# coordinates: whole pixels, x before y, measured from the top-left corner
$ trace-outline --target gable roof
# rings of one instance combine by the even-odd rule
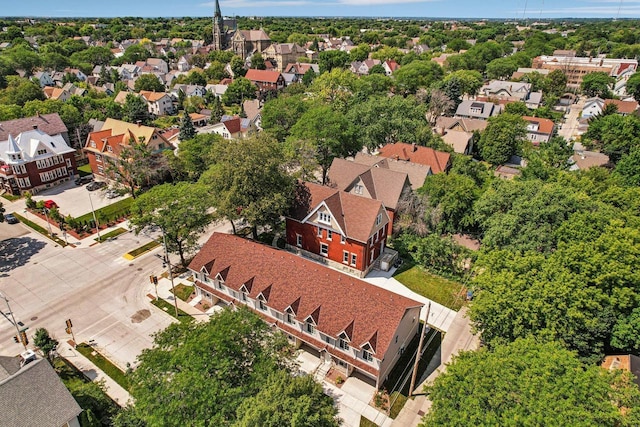
[[[453,117],[439,116],[436,120],[436,127],[445,130],[451,129],[456,126],[460,126],[464,131],[469,132],[478,131],[482,131],[487,128],[488,123],[486,120],[482,120],[478,119],[470,118]]]
[[[5,121],[0,122],[0,140],[8,140],[9,134],[14,135],[36,128],[49,135],[65,134],[69,131],[57,113],[56,113],[42,115],[38,114],[35,116],[24,118]]]
[[[617,105],[617,112],[621,114],[630,114],[638,109],[638,102],[634,101],[627,101],[612,99],[606,99],[604,103],[605,106],[611,104]]]
[[[463,154],[468,150],[469,142],[473,136],[473,134],[469,132],[454,130],[450,130],[442,136],[443,141],[448,145],[452,147],[455,153]]]
[[[374,167],[385,168],[394,171],[407,174],[409,181],[413,190],[417,190],[418,188],[422,187],[427,176],[431,175],[431,170],[430,166],[416,163],[407,162],[403,160],[399,160],[368,154],[369,153],[357,152],[353,162]]]
[[[485,119],[498,114],[502,111],[502,106],[494,104],[494,103],[475,100],[463,100],[459,105],[456,111],[456,116],[473,116]],[[480,112],[471,112],[471,109],[480,109]]]
[[[107,118],[100,131],[89,133],[84,149],[97,152],[105,152],[107,144],[113,148],[113,156],[120,156],[121,146],[131,145],[129,142],[132,138],[136,143],[143,139],[145,144],[150,144],[156,131],[154,127],[145,126],[140,124],[134,124],[110,118]],[[96,148],[90,146],[91,142],[95,142]]]
[[[348,238],[361,242],[366,242],[372,234],[377,216],[384,207],[383,202],[351,194],[332,188],[312,183],[301,183],[297,185],[295,201],[290,213],[289,217],[302,223],[322,205],[327,208],[343,233]]]
[[[247,41],[269,41],[271,40],[264,30],[260,29],[258,30],[241,30],[239,31],[240,35],[244,37]]]
[[[79,415],[83,411],[64,385],[47,360],[39,359],[28,364],[14,372],[8,371],[9,375],[0,377],[0,412],[3,425],[15,427],[29,427],[33,426],[46,427],[60,427]]]
[[[448,168],[450,160],[450,153],[441,152],[428,147],[419,146],[412,144],[398,142],[383,146],[379,151],[381,156],[385,157],[398,159],[429,166],[434,174],[443,172]]]
[[[35,160],[41,157],[48,157],[52,155],[61,155],[76,152],[73,148],[69,147],[63,137],[60,135],[51,136],[37,129],[34,129],[20,134],[15,138],[10,135],[7,141],[0,141],[0,158],[7,163],[12,163],[4,154],[22,152],[22,159],[27,162]],[[37,151],[44,148],[47,152],[45,155],[38,155]]]
[[[233,117],[233,118],[222,121],[222,122],[227,129],[230,133],[230,134],[234,134],[240,132],[241,128],[241,121],[240,117]]]
[[[396,209],[406,182],[408,182],[408,177],[406,173],[398,172],[385,168],[360,164],[340,158],[334,158],[328,173],[329,184],[339,190],[350,192],[354,185],[360,182],[365,186],[372,198],[380,201],[387,207],[394,210]]]
[[[138,93],[149,102],[155,102],[159,100],[160,100],[166,96],[168,96],[168,94],[164,92],[162,92],[146,91],[142,90]]]
[[[219,272],[228,269],[224,285],[239,292],[241,286],[252,279],[252,284],[249,296],[255,298],[268,289],[269,293],[267,305],[283,314],[288,307],[296,303],[296,319],[303,321],[311,316],[319,331],[334,337],[348,328],[352,347],[360,347],[375,337],[376,353],[381,359],[385,354],[407,309],[422,306],[421,303],[372,285],[356,278],[307,260],[294,254],[232,235],[213,233],[189,266],[192,271],[199,271],[202,266],[213,260],[211,278]]]
[[[552,134],[554,126],[554,121],[547,119],[528,116],[522,116],[522,118],[529,123],[538,124],[538,133],[543,133],[548,135]]]
[[[251,69],[246,72],[245,78],[255,82],[261,82],[276,83],[281,75],[281,73],[277,71]]]

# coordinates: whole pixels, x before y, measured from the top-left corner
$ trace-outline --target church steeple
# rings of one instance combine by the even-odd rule
[[[215,10],[213,20],[213,46],[214,50],[224,50],[226,47],[225,33],[224,28],[224,20],[222,16],[220,7],[219,0],[216,0],[215,5]]]

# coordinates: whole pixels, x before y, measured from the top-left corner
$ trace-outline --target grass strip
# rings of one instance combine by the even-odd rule
[[[93,173],[92,172],[90,164],[86,164],[86,165],[79,166],[77,169],[81,177],[84,176],[90,175]]]
[[[186,302],[190,296],[193,292],[194,288],[194,286],[190,286],[182,284],[178,284],[175,288],[175,293],[171,290],[172,294],[173,293],[180,299]]]
[[[457,282],[446,279],[428,272],[418,265],[416,265],[394,276],[394,278],[413,291],[429,299],[456,311],[460,309],[464,303],[464,298],[461,294],[463,285]]]
[[[129,390],[130,385],[125,373],[91,346],[85,343],[81,343],[76,348],[79,352],[93,363],[107,375],[126,390]]]
[[[47,230],[39,225],[35,223],[16,213],[12,214],[21,222],[31,228],[35,231],[50,239],[56,243],[63,247],[68,245],[61,239],[55,236],[51,236]]]
[[[114,218],[118,214],[122,214],[124,217],[128,212],[133,201],[133,198],[128,197],[112,204],[99,209],[95,210],[96,217],[100,223],[102,218]],[[88,212],[88,213],[76,218],[75,217],[76,221],[81,222],[89,222],[93,220],[93,212]]]
[[[99,239],[97,238],[94,239],[95,241],[102,242],[110,238],[115,237],[116,237],[129,231],[123,228],[119,227],[103,235],[101,235]]]
[[[7,200],[11,202],[18,200],[22,197],[21,196],[8,194],[9,193],[4,193],[6,194],[2,194],[2,197]]]
[[[361,415],[359,427],[379,427],[377,424]]]
[[[162,299],[156,299],[152,301],[152,304],[169,314],[175,317],[175,307],[168,302]],[[178,316],[177,318],[180,322],[187,323],[192,321],[194,318],[182,310],[178,309]]]
[[[395,419],[398,415],[404,406],[408,399],[408,397],[404,395],[397,391],[391,394],[389,398],[389,402],[392,402],[389,413],[389,418]]]
[[[140,247],[129,252],[125,255],[125,258],[129,259],[133,259],[157,247],[158,246],[160,246],[160,242],[154,240]]]

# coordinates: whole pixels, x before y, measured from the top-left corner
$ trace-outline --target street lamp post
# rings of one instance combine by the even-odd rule
[[[94,208],[92,202],[91,194],[90,192],[86,193],[88,194],[90,202],[92,213],[96,229],[98,241],[99,243],[101,240],[99,232],[99,224],[98,224]]]
[[[49,224],[48,210],[49,209],[45,208],[43,210],[47,224],[49,232],[49,235],[52,239],[53,237],[53,235],[50,223]]]
[[[161,228],[163,237],[164,248],[165,252],[165,257],[167,264],[169,268],[169,275],[171,283],[173,295],[175,311],[176,318],[178,318],[178,313],[177,298],[174,285],[174,280],[172,271],[172,267],[170,261],[168,251],[166,240],[166,236],[164,228]]]
[[[11,320],[15,327],[17,332],[17,336],[20,336],[20,330],[14,316],[10,306],[8,298],[2,293],[0,293],[0,298],[4,299],[8,308],[10,316],[11,316]],[[25,350],[27,350],[27,347],[25,343],[21,341]]]

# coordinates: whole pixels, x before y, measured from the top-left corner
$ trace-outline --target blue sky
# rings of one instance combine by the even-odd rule
[[[640,18],[640,0],[546,0],[429,0],[225,0],[220,0],[223,15],[258,16],[358,16],[381,17],[445,17],[472,18],[476,17],[512,19],[526,17],[530,19],[569,17],[608,18],[612,17],[629,18]],[[214,0],[110,0],[103,2],[88,0],[37,0],[19,1],[3,0],[0,16],[91,17],[140,16],[146,17],[163,16],[212,16]]]

